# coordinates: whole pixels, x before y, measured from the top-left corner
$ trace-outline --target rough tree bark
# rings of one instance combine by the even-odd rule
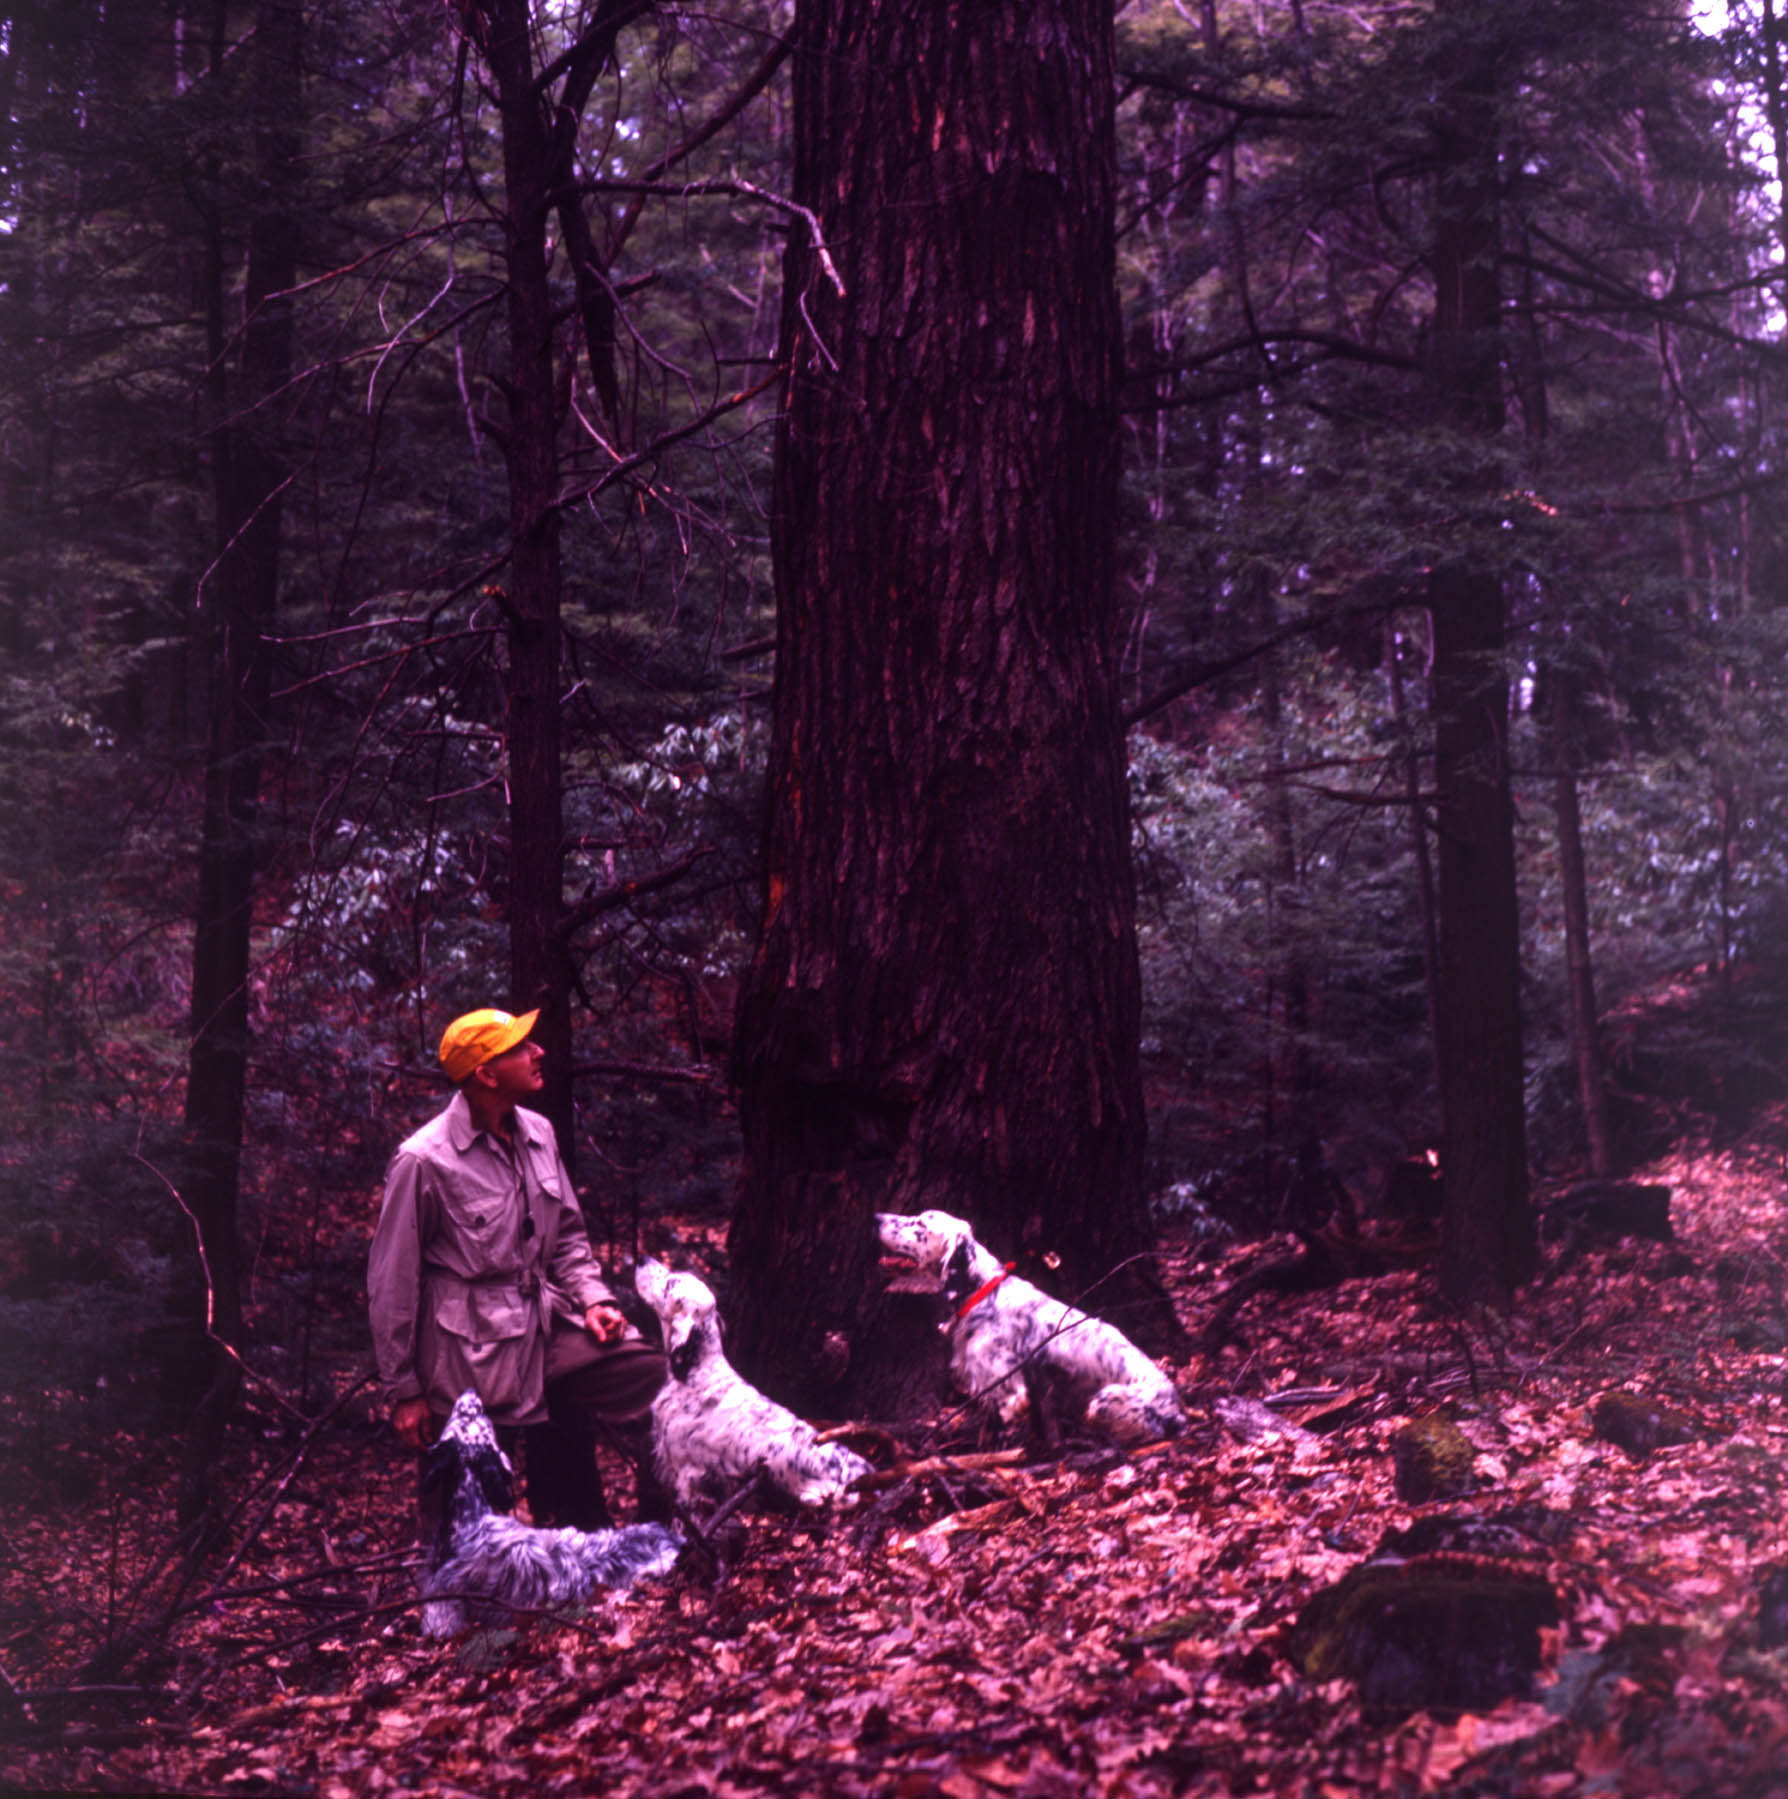
[[[1124,742],[1116,706],[1112,590],[1119,326],[1114,285],[1110,0],[998,0],[966,9],[943,0],[801,0],[794,27],[795,198],[812,210],[843,285],[832,284],[819,245],[797,230],[785,265],[784,344],[791,368],[773,495],[778,652],[766,827],[764,929],[738,1009],[735,1067],[747,1162],[732,1234],[731,1344],[740,1362],[779,1396],[820,1410],[838,1402],[870,1293],[873,1210],[938,1206],[972,1218],[993,1246],[1072,1295],[1157,1344],[1178,1329],[1152,1266],[1141,1184],[1144,1121],[1138,1064],[1139,995]]]
[[[249,224],[238,382],[229,391],[221,257],[210,271],[214,427],[210,436],[219,552],[211,575],[212,698],[194,935],[189,1064],[184,1121],[190,1149],[185,1192],[203,1251],[212,1374],[190,1430],[178,1506],[182,1523],[194,1523],[209,1507],[211,1473],[240,1384],[231,1348],[241,1334],[241,1305],[236,1234],[249,1046],[249,978],[257,832],[272,665],[270,639],[277,608],[285,460],[279,439],[277,398],[290,378],[298,236],[294,190],[298,174],[301,11],[299,0],[263,0],[250,41],[254,197]],[[223,8],[216,11],[214,69],[223,61]],[[208,220],[211,242],[220,246],[221,220]]]
[[[1527,1194],[1518,911],[1507,737],[1509,693],[1505,664],[1505,599],[1498,571],[1463,555],[1431,571],[1440,951],[1437,1003],[1442,1110],[1445,1121],[1442,1283],[1451,1297],[1505,1305],[1537,1264],[1537,1240]],[[1494,79],[1487,67],[1457,76],[1437,128],[1436,212],[1432,262],[1435,290],[1430,366],[1438,418],[1470,439],[1493,437],[1503,425],[1500,355],[1499,233]]]

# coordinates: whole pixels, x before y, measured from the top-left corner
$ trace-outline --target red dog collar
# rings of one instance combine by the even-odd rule
[[[956,1320],[960,1321],[981,1302],[994,1292],[1000,1284],[1014,1272],[1016,1263],[1010,1262],[1005,1264],[1001,1272],[988,1281],[966,1299],[955,1314]]]

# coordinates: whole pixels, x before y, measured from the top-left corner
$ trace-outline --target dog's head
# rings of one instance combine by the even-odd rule
[[[910,1260],[920,1272],[937,1278],[948,1318],[1000,1268],[998,1262],[975,1237],[969,1222],[939,1210],[928,1210],[915,1215],[877,1214],[877,1228],[882,1248],[890,1254]]]
[[[456,1443],[468,1456],[478,1451],[487,1450],[501,1457],[502,1453],[496,1434],[476,1390],[468,1387],[456,1401],[441,1431],[439,1444]]]
[[[660,1319],[669,1369],[673,1378],[683,1382],[707,1353],[719,1347],[720,1339],[716,1297],[703,1281],[691,1273],[671,1270],[653,1259],[642,1260],[635,1272],[635,1289]]]
[[[966,1221],[938,1210],[928,1210],[917,1214],[876,1214],[877,1231],[882,1248],[890,1254],[910,1259],[921,1272],[943,1277],[949,1264],[973,1241],[973,1231]]]
[[[458,1398],[438,1439],[423,1465],[422,1484],[424,1490],[445,1485],[449,1500],[449,1512],[457,1510],[462,1495],[471,1500],[473,1509],[509,1513],[514,1503],[513,1470],[475,1390],[468,1389]]]

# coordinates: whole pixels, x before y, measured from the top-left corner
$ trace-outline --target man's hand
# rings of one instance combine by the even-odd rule
[[[600,1302],[587,1308],[584,1317],[585,1326],[599,1342],[607,1343],[619,1340],[626,1328],[626,1319],[617,1307],[607,1302]]]
[[[433,1419],[427,1399],[420,1397],[395,1402],[391,1415],[391,1421],[398,1438],[408,1447],[419,1450],[427,1446],[433,1434]]]

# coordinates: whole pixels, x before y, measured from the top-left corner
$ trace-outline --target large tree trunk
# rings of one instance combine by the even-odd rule
[[[1500,574],[1463,557],[1430,572],[1429,597],[1433,618],[1440,956],[1437,1002],[1442,1112],[1445,1122],[1442,1282],[1451,1297],[1505,1304],[1535,1266],[1537,1249],[1527,1190],[1517,891],[1507,741],[1509,690],[1504,664],[1505,605]],[[1437,294],[1430,352],[1438,418],[1468,436],[1491,438],[1502,426],[1495,95],[1488,72],[1458,81],[1439,132],[1433,272]]]
[[[1534,1268],[1535,1240],[1528,1201],[1519,980],[1519,929],[1507,749],[1508,683],[1501,664],[1504,634],[1501,582],[1491,573],[1455,567],[1436,572],[1431,581],[1434,610],[1440,991],[1439,996],[1445,1191],[1442,1284],[1451,1297],[1505,1304]]]
[[[263,0],[252,42],[251,98],[257,199],[249,225],[239,392],[211,394],[221,420],[211,432],[219,553],[211,578],[213,693],[195,920],[189,1068],[184,1120],[191,1152],[185,1190],[203,1252],[212,1373],[189,1436],[179,1507],[182,1523],[194,1522],[209,1508],[210,1476],[240,1381],[230,1346],[240,1337],[241,1307],[236,1231],[249,1047],[249,978],[258,817],[272,667],[270,641],[277,606],[282,495],[287,473],[275,408],[292,368],[293,303],[298,233],[293,194],[298,171],[301,16],[299,0]],[[222,269],[213,267],[213,367],[220,381],[226,347],[222,327]]]
[[[733,1228],[732,1344],[739,1360],[778,1395],[819,1408],[834,1404],[865,1314],[873,1257],[871,1210],[937,1206],[972,1218],[993,1247],[1041,1274],[1059,1258],[1059,1288],[1158,1343],[1175,1325],[1151,1263],[1141,1182],[1144,1123],[1138,1064],[1139,996],[1124,743],[1115,700],[1111,628],[1119,326],[1114,288],[1110,0],[1002,0],[965,9],[943,0],[802,0],[795,25],[795,192],[825,231],[844,292],[830,284],[815,245],[798,233],[786,263],[784,344],[793,365],[774,485],[778,648],[760,948],[741,995],[735,1056],[747,1169]]]

